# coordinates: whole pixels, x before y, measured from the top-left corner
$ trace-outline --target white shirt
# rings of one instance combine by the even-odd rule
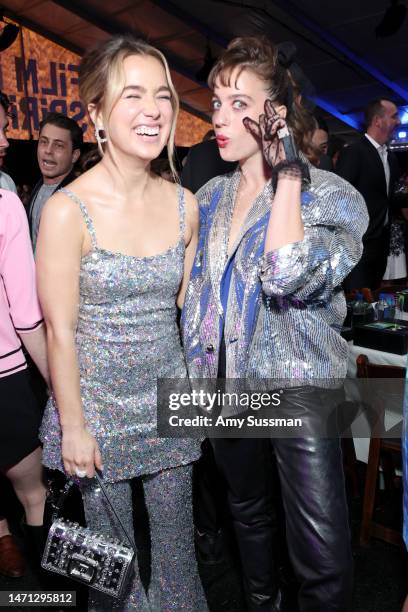
[[[387,197],[389,193],[390,175],[390,169],[388,159],[388,151],[387,144],[381,145],[367,133],[365,133],[365,136],[376,149],[378,153],[383,164],[386,182],[386,185]],[[384,227],[388,224],[389,217],[389,213],[387,209],[384,221]]]

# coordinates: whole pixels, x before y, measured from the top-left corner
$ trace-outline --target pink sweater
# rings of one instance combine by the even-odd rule
[[[0,377],[8,376],[26,368],[27,366],[19,335],[32,332],[38,328],[43,322],[42,315],[37,296],[35,277],[35,268],[26,214],[23,205],[15,193],[0,189]]]

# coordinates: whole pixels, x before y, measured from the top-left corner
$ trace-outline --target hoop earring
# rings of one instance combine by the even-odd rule
[[[105,130],[102,128],[95,128],[95,137],[99,146],[100,146],[104,143],[106,143],[108,139],[106,138],[105,134]],[[101,134],[102,132],[103,136]]]

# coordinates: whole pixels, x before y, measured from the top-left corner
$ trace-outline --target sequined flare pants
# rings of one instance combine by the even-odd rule
[[[145,498],[149,519],[151,539],[151,578],[147,597],[140,579],[136,560],[134,575],[121,600],[114,599],[92,589],[89,590],[89,611],[112,610],[147,612],[203,612],[208,609],[198,572],[194,549],[192,506],[192,466],[188,465],[165,470],[158,473],[142,477]],[[84,507],[88,527],[99,532],[124,539],[124,535],[96,482],[81,485]],[[133,518],[131,480],[105,484],[109,497],[128,532],[133,534]]]

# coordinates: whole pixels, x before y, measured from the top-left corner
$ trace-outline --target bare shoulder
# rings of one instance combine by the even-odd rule
[[[185,206],[186,215],[192,218],[198,215],[198,206],[197,201],[194,195],[187,189],[183,187],[177,183],[173,183],[169,181],[164,181],[161,179],[158,180],[162,182],[157,184],[164,195],[164,189],[167,193],[167,196],[171,198],[175,203],[178,203],[180,195],[180,190],[183,190],[183,195]],[[166,202],[166,199],[162,200]]]
[[[101,170],[100,164],[98,164],[77,177],[64,188],[65,190],[70,192],[87,205],[92,200],[95,195],[99,198],[101,194],[106,193],[109,189],[109,185],[107,184],[106,173]]]
[[[82,217],[78,203],[76,202],[66,194],[60,191],[51,196],[47,201],[44,206],[41,217],[41,223],[46,224],[50,223],[55,228],[77,226],[79,229],[81,226],[80,222]]]
[[[106,175],[101,169],[100,164],[97,165],[76,177],[73,181],[69,183],[66,187],[68,190],[72,190],[72,192],[80,194],[94,190],[99,186],[99,187],[104,184],[106,179]]]

